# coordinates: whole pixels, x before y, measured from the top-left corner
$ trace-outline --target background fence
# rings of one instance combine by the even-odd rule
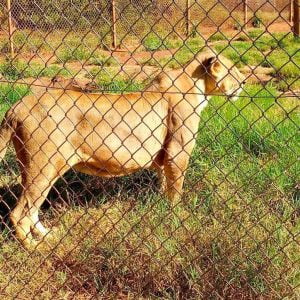
[[[292,0],[272,1],[209,1],[193,1],[189,0],[169,1],[96,1],[72,2],[71,6],[68,1],[62,2],[50,1],[41,1],[35,2],[23,0],[25,1],[13,1],[11,7],[11,1],[2,1],[2,14],[1,18],[2,24],[9,23],[8,30],[10,37],[15,29],[26,29],[47,31],[70,28],[83,31],[91,27],[102,37],[110,40],[113,48],[122,43],[123,39],[129,34],[143,38],[145,34],[162,27],[171,33],[184,34],[189,35],[194,32],[201,32],[202,26],[232,26],[238,29],[243,26],[260,26],[288,20],[294,24],[294,31],[299,36],[299,9],[296,1]]]
[[[28,167],[42,149],[47,157],[48,166],[53,164],[54,158],[43,145],[36,146],[46,131],[46,142],[57,142],[57,136],[53,138],[50,126],[43,123],[45,115],[41,116],[36,129],[30,135],[35,150],[29,154],[24,151],[30,142],[22,144],[16,154],[26,167],[20,173],[12,145],[0,165],[0,298],[5,299],[157,299],[298,299],[300,295],[300,191],[299,136],[300,110],[299,106],[300,78],[299,1],[191,1],[176,0],[54,1],[1,1],[0,6],[0,118],[12,107],[12,116],[20,119],[13,135],[23,140],[29,127],[36,125],[35,108],[23,97],[33,94],[48,110],[53,105],[68,118],[73,116],[65,107],[71,99],[59,100],[56,95],[62,92],[66,95],[76,89],[93,101],[100,96],[103,103],[117,94],[132,99],[128,94],[151,88],[157,75],[171,77],[172,89],[176,84],[175,75],[178,69],[185,75],[185,83],[193,79],[186,65],[209,48],[219,60],[221,55],[231,60],[247,80],[244,86],[240,77],[232,81],[241,84],[242,91],[235,103],[211,90],[212,97],[202,112],[198,130],[193,137],[197,140],[185,176],[182,198],[177,202],[168,201],[162,192],[156,172],[142,168],[138,173],[118,178],[105,178],[86,175],[73,168],[59,178],[48,194],[40,212],[40,220],[50,228],[57,227],[53,238],[42,242],[35,250],[23,248],[24,242],[31,238],[35,227],[42,226],[37,217],[23,239],[17,239],[9,217],[22,197],[22,190],[34,190],[35,184],[26,182],[31,174]],[[29,214],[37,205],[30,195],[27,199],[28,212],[24,207],[20,224],[25,224]],[[110,117],[110,122],[133,123],[134,118],[129,118],[112,106],[121,116]],[[157,116],[150,123],[144,114],[137,126],[152,125]],[[88,134],[80,145],[93,146],[97,138],[88,143]],[[181,90],[183,100],[193,99],[189,92]],[[134,143],[123,141],[120,146],[133,147]],[[117,149],[107,161],[118,157]],[[96,129],[98,121],[88,120]],[[75,104],[79,110],[85,109],[83,104]],[[118,124],[110,130],[116,135]],[[38,163],[38,170],[44,170],[42,164]],[[154,94],[162,92],[160,85]],[[129,133],[135,137],[135,127]],[[131,114],[136,107],[131,103]],[[148,96],[141,94],[140,101]],[[235,78],[239,76],[230,68]],[[137,151],[144,149],[144,142]],[[101,173],[106,167],[99,166]],[[56,117],[48,111],[47,116]]]

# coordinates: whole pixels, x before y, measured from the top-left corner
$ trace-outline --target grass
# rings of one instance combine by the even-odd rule
[[[279,90],[284,92],[291,91],[299,91],[300,89],[300,79],[298,78],[287,78],[282,80],[281,80],[276,83],[277,86]]]
[[[169,37],[165,37],[161,36],[157,33],[152,32],[148,34],[141,40],[143,45],[147,51],[151,51],[167,49],[171,49],[180,47],[182,44],[182,39],[173,39]]]
[[[46,67],[43,65],[36,63],[32,63],[28,64],[23,60],[8,60],[0,65],[0,72],[5,79],[12,80],[16,80],[24,78],[35,77],[33,78],[42,77],[53,77],[57,75],[68,76],[72,75],[67,69],[60,67],[56,65],[53,65]]]
[[[66,46],[62,45],[57,51],[57,63],[64,63],[78,61],[84,63],[102,66],[108,67],[115,66],[119,66],[120,64],[117,59],[111,56],[106,55],[97,50],[94,51],[93,48],[88,47],[90,46],[81,45],[74,47]]]
[[[227,57],[233,61],[236,65],[238,67],[240,67],[244,65],[254,65],[261,64],[264,60],[264,55],[255,48],[252,43],[248,42],[245,42],[235,41],[230,43],[230,45],[216,45],[215,48],[219,53]]]
[[[89,73],[89,77],[96,83],[101,91],[112,93],[129,92],[134,92],[143,90],[146,83],[140,82],[129,78],[125,73],[123,76],[118,73],[121,71],[117,70],[113,71],[104,69],[100,67],[94,67]]]
[[[265,31],[262,29],[252,29],[248,31],[247,34],[249,37],[255,39],[253,38],[257,38],[264,35]]]
[[[93,57],[93,50],[92,50],[88,47],[84,45],[74,46],[76,47],[62,45],[57,51],[57,58],[58,58],[57,62],[60,63],[64,63],[72,61],[87,61]]]
[[[176,50],[173,55],[167,55],[163,57],[157,58],[153,58],[143,61],[139,62],[146,65],[161,67],[162,68],[170,68],[174,69],[183,67],[194,55],[203,49],[204,43],[202,38],[197,37],[195,38],[191,38],[185,41],[184,41],[183,45]]]
[[[101,55],[97,55],[92,57],[88,60],[88,63],[92,65],[96,65],[106,67],[120,66],[120,62],[115,58],[111,56]]]
[[[26,95],[29,93],[29,89],[27,85],[9,84],[4,84],[2,83],[0,87],[0,113],[1,119],[6,111],[16,102],[21,99]]]
[[[217,32],[215,33],[208,38],[208,41],[212,42],[217,41],[230,40],[231,38],[224,34],[220,32]]]
[[[268,65],[274,68],[274,72],[276,75],[280,75],[285,77],[290,78],[290,77],[295,78],[299,77],[300,71],[300,53],[299,48],[300,44],[299,42],[298,47],[285,47],[284,50],[275,50],[267,57],[266,62]]]
[[[54,31],[50,33],[39,31],[19,30],[15,32],[13,37],[16,50],[20,53],[34,53],[41,57],[48,53],[55,53],[59,62],[64,62],[80,60],[85,60],[94,56],[93,50],[98,48],[101,49],[109,45],[110,35],[103,30],[99,34],[80,32],[76,33],[72,32]],[[4,52],[8,52],[8,41],[5,37],[0,43],[0,49]]]
[[[28,53],[36,53],[41,56],[48,52],[53,52],[58,49],[67,48],[76,48],[83,45],[88,48],[93,49],[99,47],[101,48],[109,44],[110,37],[108,32],[107,34],[104,29],[98,34],[93,33],[77,32],[68,32],[56,30],[50,33],[37,30],[36,31],[24,30],[17,30],[13,36],[14,44],[17,52]],[[2,49],[2,52],[8,52],[8,40],[5,36],[0,42],[0,49]]]
[[[209,114],[209,110],[204,113],[203,128],[214,126],[219,123],[219,132],[213,131],[212,135],[203,135],[203,141],[207,138],[206,145],[212,144],[212,139],[217,136],[216,147],[220,142],[220,148],[217,147],[212,155],[226,160],[226,149],[230,149],[230,157],[234,159],[240,157],[239,169],[234,172],[233,176],[237,176],[238,180],[243,180],[243,171],[247,170],[245,174],[250,174],[249,164],[253,159],[253,175],[255,170],[258,171],[256,183],[256,177],[251,176],[251,186],[256,193],[262,193],[269,176],[273,183],[274,181],[279,191],[292,190],[296,184],[299,177],[298,169],[300,165],[296,161],[300,151],[299,141],[297,143],[298,134],[299,114],[300,110],[296,99],[283,99],[273,100],[278,92],[272,84],[263,89],[261,85],[253,85],[246,89],[245,94],[258,98],[252,100],[248,98],[239,100],[235,105],[222,103],[222,99],[219,99],[212,103],[211,110],[217,109],[218,114],[214,114],[215,118],[209,118],[212,112],[210,112],[207,123],[205,120],[206,114]],[[288,171],[289,176],[282,176],[288,163],[295,162]],[[235,181],[229,175],[228,179]],[[242,156],[248,159],[244,161]],[[218,118],[219,113],[222,118]],[[242,167],[245,162],[245,168]]]
[[[215,49],[221,54],[231,59],[235,63],[237,67],[242,67],[246,65],[259,66],[273,68],[272,74],[274,78],[274,83],[279,90],[286,91],[289,89],[299,89],[300,61],[300,54],[299,50],[300,42],[299,38],[294,38],[292,34],[279,33],[265,34],[260,30],[254,30],[249,32],[249,37],[253,40],[249,41],[232,41],[230,44],[226,43],[215,45]]]
[[[299,67],[300,64],[299,39],[293,38],[291,34],[276,33],[272,34],[263,34],[263,30],[252,30],[246,35],[252,40],[244,41],[235,41],[227,42],[223,40],[229,39],[219,32],[209,37],[210,41],[220,41],[221,43],[210,47],[215,48],[217,52],[229,58],[235,63],[237,67],[242,67],[246,65],[270,67],[274,68],[274,74],[278,74],[289,78],[298,76],[300,72]],[[153,66],[174,68],[178,68],[182,66],[192,58],[194,53],[200,52],[204,44],[202,38],[193,38],[187,40],[171,57],[171,55],[161,58],[153,58],[142,63]]]
[[[197,298],[207,298],[216,295],[232,299],[242,296],[248,299],[259,297],[263,298],[290,297],[297,294],[297,290],[291,290],[299,285],[299,261],[298,242],[300,201],[297,192],[300,167],[298,157],[300,152],[299,135],[300,112],[297,99],[276,98],[278,92],[276,86],[270,84],[264,87],[260,85],[248,85],[240,99],[233,103],[229,102],[223,97],[214,97],[202,115],[196,147],[193,153],[186,179],[184,201],[174,208],[170,208],[170,203],[156,192],[155,181],[150,173],[143,172],[136,175],[113,180],[105,180],[87,176],[66,177],[67,182],[61,179],[56,186],[62,197],[73,199],[70,206],[65,206],[61,200],[52,199],[55,209],[44,211],[42,217],[46,223],[57,224],[59,245],[46,259],[38,253],[27,254],[10,238],[7,231],[0,235],[3,244],[0,254],[0,287],[8,286],[2,290],[4,297],[36,297],[45,299],[71,297],[83,300],[92,293],[104,298],[117,298],[125,295],[130,298],[178,298],[182,297]],[[25,90],[21,89],[18,93],[7,85],[5,93],[13,104]]]

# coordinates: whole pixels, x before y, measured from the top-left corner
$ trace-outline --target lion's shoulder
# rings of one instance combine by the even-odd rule
[[[177,69],[178,70],[164,71],[162,72],[155,77],[151,84],[152,89],[154,88],[162,92],[170,91],[170,89],[178,88],[181,89],[181,85],[187,80],[188,80],[188,75],[184,73],[184,71],[180,69],[181,70]]]

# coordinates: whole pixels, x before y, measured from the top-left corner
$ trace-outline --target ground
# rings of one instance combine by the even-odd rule
[[[242,299],[296,299],[300,297],[299,250],[300,211],[299,164],[300,142],[299,135],[300,113],[299,105],[300,41],[289,32],[288,23],[270,26],[267,33],[264,29],[249,29],[242,34],[232,29],[221,34],[211,31],[183,40],[178,37],[159,37],[151,35],[140,44],[129,40],[131,52],[108,51],[98,47],[99,41],[89,34],[83,40],[71,33],[61,45],[58,34],[43,39],[40,33],[19,32],[17,43],[25,46],[13,63],[2,58],[0,64],[1,80],[15,82],[0,85],[1,115],[14,103],[28,93],[35,93],[55,75],[95,81],[100,89],[110,92],[128,92],[142,89],[160,69],[178,68],[206,46],[230,58],[249,77],[245,89],[236,103],[229,102],[223,97],[214,97],[203,113],[198,136],[185,183],[183,201],[174,207],[159,194],[155,173],[145,172],[114,180],[106,180],[69,172],[48,196],[50,205],[45,205],[41,216],[45,224],[58,227],[58,234],[52,250],[48,249],[31,253],[23,250],[12,234],[7,215],[20,191],[18,171],[11,150],[0,167],[2,183],[0,209],[3,220],[0,255],[0,295],[4,299],[72,299],[86,299],[94,295],[107,299],[137,298]],[[48,47],[57,49],[54,54]]]

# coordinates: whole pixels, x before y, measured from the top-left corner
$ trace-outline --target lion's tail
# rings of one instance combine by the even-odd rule
[[[11,139],[12,134],[14,131],[13,125],[9,117],[7,115],[3,120],[0,127],[0,161],[2,161],[3,160],[6,153],[7,148],[9,143]]]

